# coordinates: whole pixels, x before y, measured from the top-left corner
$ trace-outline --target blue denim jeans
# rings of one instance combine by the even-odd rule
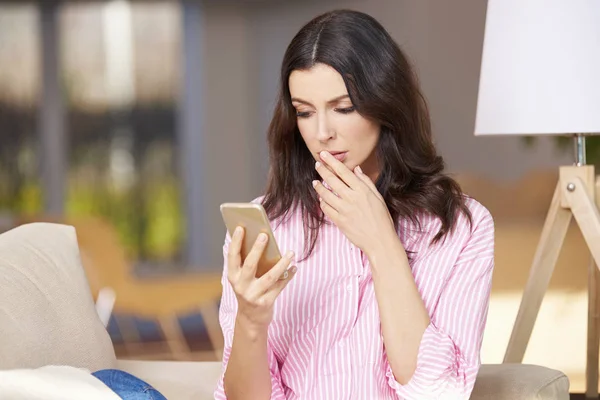
[[[166,400],[166,398],[156,390],[148,384],[140,379],[124,371],[112,369],[108,369],[98,371],[92,374],[93,375],[111,389],[124,400]]]

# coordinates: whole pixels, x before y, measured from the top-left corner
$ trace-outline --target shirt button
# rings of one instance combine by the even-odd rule
[[[348,285],[346,289],[348,290],[346,291],[350,291],[348,292],[352,291],[353,288],[352,285]]]

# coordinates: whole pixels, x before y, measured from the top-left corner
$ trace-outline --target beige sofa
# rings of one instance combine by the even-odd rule
[[[212,398],[212,392],[221,371],[220,363],[140,361],[123,361],[117,360],[109,337],[96,312],[81,263],[75,230],[70,226],[42,223],[36,223],[22,226],[0,235],[0,343],[0,370],[20,368],[34,368],[47,365],[68,365],[93,371],[106,368],[121,368],[147,381],[170,399],[182,400],[191,399],[199,400]],[[483,365],[471,399],[506,399],[515,400],[552,399],[567,400],[569,385],[567,377],[559,371],[532,365]]]

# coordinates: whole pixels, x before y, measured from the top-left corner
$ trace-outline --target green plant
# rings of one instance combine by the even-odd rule
[[[138,203],[135,188],[124,192],[115,191],[110,186],[92,185],[84,182],[71,180],[67,198],[66,211],[67,215],[75,217],[84,216],[97,216],[105,219],[114,225],[129,256],[135,259],[141,258],[157,261],[172,261],[178,257],[183,241],[183,219],[178,181],[174,178],[149,181],[142,192],[143,204]]]

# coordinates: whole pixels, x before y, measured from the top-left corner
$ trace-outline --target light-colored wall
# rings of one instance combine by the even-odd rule
[[[444,157],[450,172],[478,172],[488,177],[505,180],[518,178],[531,169],[557,166],[571,161],[570,154],[557,154],[550,139],[540,140],[534,149],[526,149],[521,138],[493,137],[477,137],[473,136],[481,54],[485,21],[486,2],[479,0],[455,0],[451,2],[443,2],[432,0],[372,0],[366,1],[347,0],[334,2],[266,3],[254,8],[251,14],[251,22],[256,44],[256,56],[260,64],[258,80],[260,87],[257,109],[260,117],[256,131],[263,133],[267,127],[275,96],[280,63],[287,44],[302,25],[318,14],[336,8],[351,8],[369,13],[380,21],[412,59],[417,68],[425,95],[429,101],[433,122],[435,139],[440,152]]]
[[[204,40],[205,78],[205,97],[203,114],[206,119],[203,129],[205,147],[198,150],[198,157],[202,157],[203,171],[197,171],[205,175],[204,202],[203,206],[206,223],[203,236],[208,242],[206,247],[212,251],[207,260],[215,270],[222,269],[223,256],[222,249],[225,231],[218,206],[224,202],[248,201],[256,197],[260,190],[259,170],[255,155],[260,144],[253,128],[255,118],[252,105],[255,91],[253,87],[255,79],[252,67],[251,40],[248,21],[244,8],[231,4],[215,4],[206,5],[204,12],[205,34]]]

